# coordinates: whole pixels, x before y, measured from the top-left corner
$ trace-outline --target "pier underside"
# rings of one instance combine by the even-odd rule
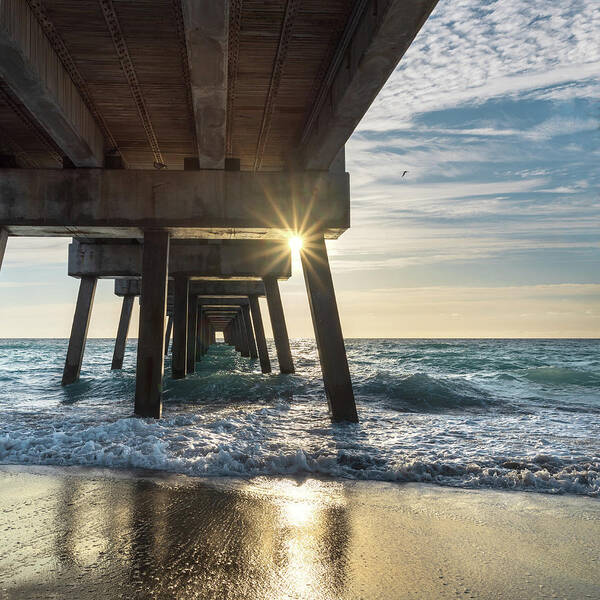
[[[0,266],[9,236],[73,236],[69,252],[69,275],[81,280],[63,379],[65,386],[78,379],[97,279],[116,278],[115,294],[123,298],[112,368],[122,368],[135,295],[140,297],[135,413],[142,416],[160,417],[164,359],[172,332],[172,377],[186,378],[214,341],[217,331],[247,359],[258,358],[263,374],[272,371],[258,298],[265,295],[281,374],[295,371],[278,283],[291,275],[289,236],[303,237],[302,263],[330,411],[334,419],[356,421],[357,415],[325,242],[338,237],[350,226],[349,176],[345,171],[344,145],[431,12],[437,0],[338,0],[318,3],[307,0],[231,1],[197,0],[8,0],[0,3]]]

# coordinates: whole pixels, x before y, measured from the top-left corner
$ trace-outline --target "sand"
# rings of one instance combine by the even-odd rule
[[[600,501],[590,498],[504,491],[451,489],[428,485],[263,478],[252,480],[219,479],[207,480],[162,474],[70,468],[29,468],[0,466],[0,598],[110,599],[115,598],[321,599],[476,598],[600,598]]]

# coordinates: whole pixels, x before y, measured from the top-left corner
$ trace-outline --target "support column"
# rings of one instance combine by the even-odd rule
[[[62,386],[68,385],[78,380],[82,363],[93,302],[96,288],[97,278],[93,277],[81,277],[77,301],[62,380]]]
[[[164,340],[169,248],[169,233],[164,231],[146,231],[144,235],[140,316],[138,343],[135,401],[135,414],[145,417],[160,418],[162,411],[162,381],[164,365]]]
[[[252,294],[249,298],[251,314],[255,332],[258,351],[262,373],[271,373],[271,367],[264,330],[258,297],[258,296]]]
[[[204,354],[203,329],[204,326],[203,321],[202,305],[197,305],[197,331],[196,354],[196,361],[200,360]]]
[[[238,317],[234,315],[233,322],[234,347],[236,351],[241,353],[241,343],[239,323]]]
[[[215,330],[211,325],[210,332],[210,344],[212,345],[216,343],[216,334]]]
[[[115,344],[111,368],[113,370],[122,369],[127,337],[130,324],[131,316],[135,297],[132,295],[125,295],[123,300],[120,318]]]
[[[6,248],[7,243],[8,233],[6,229],[2,228],[0,228],[0,269],[1,269]]]
[[[209,338],[208,328],[209,326],[208,321],[204,313],[205,312],[201,312],[201,335],[202,355],[204,355],[208,352]]]
[[[319,234],[305,239],[300,254],[323,376],[325,389],[332,418],[336,421],[358,421],[354,397],[334,289],[325,242],[323,235]]]
[[[188,304],[188,321],[187,344],[187,373],[191,373],[195,372],[196,356],[197,334],[198,317],[197,296],[193,295],[189,295]]]
[[[246,330],[246,334],[248,341],[250,358],[254,359],[258,358],[258,354],[251,320],[250,313],[250,309],[248,304],[242,306],[242,311],[244,319]]]
[[[241,356],[246,357],[250,357],[250,351],[249,340],[247,334],[247,329],[244,317],[244,313],[241,309],[237,317],[239,324],[240,344],[241,352]]]
[[[188,313],[189,281],[188,277],[183,275],[176,275],[174,279],[173,327],[173,344],[171,369],[173,378],[178,379],[185,378],[187,369],[187,351]]]
[[[274,339],[281,374],[290,374],[295,372],[289,341],[286,323],[277,279],[270,276],[263,279]]]
[[[165,346],[164,355],[166,356],[168,355],[169,345],[170,340],[171,336],[173,322],[173,318],[171,314],[168,317],[167,326],[165,334]]]

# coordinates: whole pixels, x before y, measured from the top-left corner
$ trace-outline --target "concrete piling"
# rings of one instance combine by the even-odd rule
[[[135,297],[131,295],[123,296],[123,299],[121,313],[116,337],[111,369],[115,370],[122,369],[127,337],[130,324],[131,316]]]
[[[357,413],[335,294],[324,238],[322,234],[305,237],[300,254],[308,296],[319,356],[322,370],[325,389],[332,418],[337,421],[358,421]]]
[[[249,296],[250,307],[255,333],[258,352],[262,373],[271,373],[271,367],[263,324],[258,297],[259,296],[253,294]]]
[[[278,360],[281,374],[290,374],[295,372],[289,341],[286,323],[277,279],[273,276],[263,277],[267,302]]]
[[[188,300],[188,320],[187,343],[187,365],[186,369],[188,374],[195,372],[197,335],[198,315],[197,296],[190,294]]]
[[[169,315],[168,318],[167,322],[167,326],[165,334],[164,353],[165,357],[166,356],[168,355],[170,339],[171,337],[173,323],[173,319],[172,315]]]
[[[250,348],[246,325],[245,323],[243,311],[240,310],[237,317],[239,331],[240,341],[240,349],[241,356],[246,358],[250,357]]]
[[[188,276],[177,274],[174,281],[173,325],[172,373],[172,377],[175,379],[185,378],[187,370],[187,350],[188,316],[189,282]]]
[[[0,269],[1,269],[6,248],[7,243],[8,233],[6,229],[2,228],[0,228]]]
[[[165,231],[151,231],[144,232],[140,318],[138,345],[135,402],[135,414],[145,417],[160,418],[162,410],[162,381],[164,365],[164,350],[163,339],[165,324],[169,247],[169,233]]]
[[[243,304],[242,307],[242,311],[246,328],[246,333],[248,340],[250,358],[254,359],[258,358],[258,354],[257,349],[256,342],[253,330],[253,326],[251,320],[249,304]]]
[[[63,374],[62,381],[63,386],[68,385],[78,380],[82,363],[91,313],[97,282],[97,278],[93,277],[81,277],[77,301]]]

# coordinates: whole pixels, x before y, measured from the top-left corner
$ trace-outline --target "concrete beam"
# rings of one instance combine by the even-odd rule
[[[270,275],[279,278],[286,279],[291,276],[291,251],[287,243],[266,240],[228,241],[218,244],[179,240],[171,244],[169,256],[169,275],[185,275],[192,279],[202,277],[215,277],[220,279],[235,278],[257,278]],[[74,240],[69,246],[69,259],[68,274],[73,277],[94,276],[102,278],[129,277],[138,277],[142,271],[142,261],[143,245],[134,243],[99,243]]]
[[[143,230],[160,229],[168,231],[171,238],[282,238],[292,233],[299,223],[309,223],[312,229],[323,232],[327,238],[336,238],[349,227],[350,203],[348,174],[320,172],[271,172],[259,173],[210,170],[196,171],[157,171],[78,169],[65,170],[37,169],[3,169],[0,185],[0,227],[6,227],[11,235],[143,238]]]
[[[182,0],[182,4],[192,99],[195,121],[199,166],[208,169],[223,169],[226,149],[227,74],[229,7],[229,3],[221,0]]]
[[[209,297],[208,298],[200,296],[201,297],[197,297],[198,304],[205,308],[212,308],[217,309],[246,306],[249,305],[249,298],[229,298],[225,297],[221,298]]]
[[[306,123],[301,139],[300,156],[298,162],[301,168],[322,170],[328,169],[339,151],[345,144],[425,22],[438,0],[369,0],[362,3],[363,7],[356,19],[351,19],[349,25],[351,29],[345,32],[332,62],[332,70],[325,75],[323,87],[319,93]]]
[[[81,97],[69,74],[51,45],[27,2],[23,0],[6,0],[0,4],[0,77],[76,167],[100,167],[103,163],[103,136],[91,113]]]
[[[265,295],[264,285],[262,281],[246,280],[199,280],[190,282],[190,294],[204,298],[245,298],[250,295],[261,296]],[[121,278],[115,280],[115,295],[119,296],[132,295],[140,296],[141,282],[139,279],[131,279]]]

